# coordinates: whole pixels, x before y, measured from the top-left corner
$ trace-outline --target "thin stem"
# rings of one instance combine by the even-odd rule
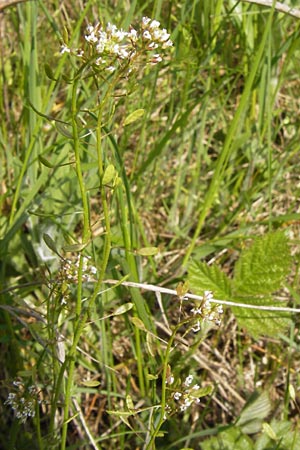
[[[159,432],[162,425],[166,419],[165,415],[166,403],[166,383],[169,357],[175,337],[179,328],[186,322],[190,320],[188,320],[180,323],[175,327],[173,332],[169,339],[165,355],[163,370],[162,375],[162,388],[161,397],[160,416],[159,420],[151,436],[151,438],[145,450],[150,450],[152,447]]]
[[[78,328],[81,321],[82,303],[83,256],[80,254],[78,273],[78,281],[75,312],[76,314],[74,325],[74,333],[73,342],[68,355],[67,360],[69,364],[68,376],[66,385],[64,409],[64,420],[62,429],[61,450],[65,450],[67,434],[69,411],[71,400],[76,357],[77,345],[80,337],[76,336],[76,331]],[[83,208],[83,226],[82,239],[83,243],[87,243],[90,235],[89,216],[89,208],[83,176],[81,164],[79,136],[77,122],[77,91],[79,78],[75,78],[72,91],[72,120],[73,142],[77,175],[81,196]],[[60,374],[60,379],[62,382],[63,377],[62,371]],[[56,387],[59,391],[59,386]]]

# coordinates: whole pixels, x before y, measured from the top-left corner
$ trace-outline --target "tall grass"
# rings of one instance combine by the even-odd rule
[[[280,330],[270,338],[266,329],[257,340],[239,325],[228,306],[218,327],[218,317],[203,313],[200,333],[193,332],[198,326],[189,300],[185,300],[187,269],[192,259],[211,267],[213,262],[229,277],[250,238],[279,229],[289,235],[293,269],[277,296],[291,307],[298,305],[298,158],[299,20],[268,7],[226,0],[99,2],[45,2],[41,0],[9,6],[1,16],[1,86],[0,109],[1,181],[1,306],[1,448],[127,449],[237,448],[247,442],[248,448],[298,448],[297,418],[299,381],[298,337],[299,321],[295,313],[285,334]],[[143,66],[132,76],[92,76],[80,59],[59,51],[63,43],[74,49],[83,47],[86,26],[100,21],[103,26],[110,22],[126,30],[140,22],[144,15],[157,20],[169,31],[174,45],[159,64]],[[155,285],[154,292],[147,290],[147,284]],[[252,394],[256,400],[245,404]]]

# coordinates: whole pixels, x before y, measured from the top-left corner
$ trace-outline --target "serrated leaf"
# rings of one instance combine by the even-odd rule
[[[192,261],[188,268],[188,279],[190,288],[195,294],[202,295],[204,290],[208,290],[212,291],[215,298],[223,300],[230,298],[231,294],[231,290],[230,279],[221,271],[219,267],[215,265],[209,266],[201,262]]]
[[[284,333],[290,324],[290,314],[285,312],[261,310],[239,307],[232,307],[232,311],[236,318],[239,326],[246,329],[247,331],[252,337],[257,338],[264,335],[264,336],[277,337],[279,333]],[[277,302],[269,297],[235,297],[230,299],[235,302],[259,306],[283,306],[282,302]]]
[[[271,405],[268,393],[264,392],[261,394],[255,393],[250,399],[245,406],[242,411],[236,425],[240,427],[244,433],[249,434],[256,433],[260,431],[262,426],[262,422],[270,413],[271,409]]]
[[[291,266],[291,256],[288,244],[288,239],[282,231],[278,231],[266,235],[255,240],[251,247],[243,251],[235,266],[233,283],[235,291],[238,295],[259,295],[270,294],[281,288],[283,282],[289,273]]]
[[[115,168],[113,164],[109,164],[106,168],[104,172],[103,178],[102,179],[102,183],[103,185],[107,185],[114,179],[116,172]]]
[[[152,256],[157,254],[158,252],[158,248],[154,247],[143,247],[145,248],[141,248],[137,250],[136,249],[136,253],[141,256]]]
[[[243,434],[239,428],[235,426],[221,432],[216,436],[209,439],[201,443],[201,449],[204,450],[253,450],[254,448],[253,444],[251,440],[247,435]]]
[[[145,111],[144,109],[138,109],[128,115],[124,122],[124,126],[126,126],[138,120],[144,115]]]
[[[280,446],[276,445],[274,447],[274,441],[267,433],[263,433],[257,440],[255,446],[255,450],[277,449],[284,450],[300,450],[300,433],[297,429],[293,430],[293,426],[292,422],[272,420],[270,424],[272,430],[276,430],[276,436],[279,443],[280,441]]]
[[[277,438],[276,434],[272,428],[268,423],[264,422],[262,425],[262,431],[268,435],[272,440],[277,440]]]
[[[117,310],[111,315],[114,316],[121,315],[127,312],[133,308],[133,303],[127,303],[117,308]]]

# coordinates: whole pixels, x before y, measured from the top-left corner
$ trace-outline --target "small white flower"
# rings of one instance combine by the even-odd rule
[[[143,32],[143,38],[147,40],[151,40],[152,38],[150,32],[147,30]]]
[[[188,378],[187,376],[184,382],[184,385],[188,387],[189,386],[190,386],[193,380],[193,375],[189,375]]]
[[[142,26],[146,27],[151,21],[151,19],[147,17],[143,17],[142,20]]]
[[[197,321],[196,325],[194,326],[196,327],[192,327],[192,331],[195,333],[199,331],[200,331],[201,327],[200,325],[200,321]]]
[[[163,49],[165,49],[169,47],[172,47],[173,46],[173,42],[171,40],[167,40],[169,41],[164,42],[162,46]]]
[[[172,375],[171,375],[166,379],[165,383],[167,384],[171,384],[169,385],[173,384],[174,380],[174,376]]]
[[[66,53],[70,53],[71,51],[69,47],[68,48],[65,44],[61,46],[61,48],[60,53],[62,54]]]
[[[128,34],[129,39],[130,39],[135,42],[137,40],[138,36],[138,35],[137,31],[133,28],[131,28]]]
[[[174,395],[174,400],[178,400],[177,401],[182,397],[182,393],[179,392],[175,392]]]
[[[97,58],[95,62],[97,66],[98,65],[101,65],[106,63],[106,59],[105,61],[102,57],[98,57],[100,58]]]
[[[154,54],[153,56],[153,60],[155,60],[155,62],[161,62],[162,60],[161,56],[158,54]]]
[[[149,26],[149,27],[151,30],[156,29],[160,27],[160,22],[156,20],[152,20],[152,21]]]

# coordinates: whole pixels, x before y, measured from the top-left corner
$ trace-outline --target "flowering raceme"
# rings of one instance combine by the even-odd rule
[[[156,64],[162,61],[161,52],[173,45],[169,34],[166,29],[160,27],[160,22],[143,16],[141,25],[136,29],[130,26],[129,31],[118,29],[116,25],[109,23],[105,27],[99,23],[94,26],[88,24],[85,34],[85,40],[88,45],[86,49],[73,50],[64,43],[61,48],[61,53],[69,53],[81,58],[86,62],[90,62],[99,68],[111,73],[121,67],[124,68],[128,67],[128,73],[132,72],[132,63]]]

